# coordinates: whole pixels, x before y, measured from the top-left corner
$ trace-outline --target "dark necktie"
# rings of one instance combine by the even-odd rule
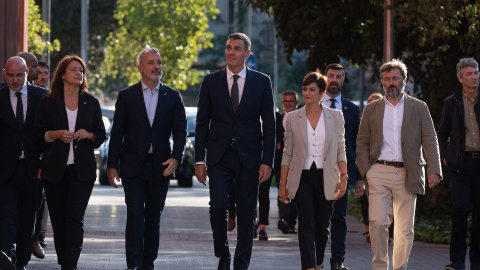
[[[332,99],[334,98],[330,99],[331,103],[330,109],[331,108],[336,109],[335,105],[336,99]]]
[[[234,112],[236,115],[239,104],[239,91],[237,81],[240,76],[238,75],[233,75],[234,80],[233,83],[231,90],[231,99]]]
[[[15,120],[20,129],[22,129],[24,121],[23,110],[23,104],[21,96],[21,92],[16,92],[15,94],[17,97],[16,116]]]

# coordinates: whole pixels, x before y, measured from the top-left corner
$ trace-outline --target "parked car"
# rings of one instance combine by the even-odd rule
[[[197,107],[186,107],[187,125],[187,141],[183,157],[182,164],[177,169],[173,178],[178,180],[178,185],[182,187],[191,187],[193,184],[193,177],[195,169],[194,140],[195,142],[194,134],[195,136],[196,115]],[[110,138],[111,128],[113,125],[113,118],[115,107],[113,106],[102,106],[102,115],[109,120],[110,124],[107,130],[107,139],[95,152],[97,159],[97,166],[99,170],[99,182],[103,185],[109,185],[107,174],[107,164],[108,150]],[[172,147],[172,141],[170,138],[170,143]]]

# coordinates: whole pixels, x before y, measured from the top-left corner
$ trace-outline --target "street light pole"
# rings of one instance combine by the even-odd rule
[[[383,50],[383,58],[385,62],[386,62],[390,61],[393,57],[394,49],[394,32],[393,25],[394,23],[392,13],[393,1],[395,0],[384,0],[384,36],[383,41],[384,45]]]
[[[83,61],[84,61],[88,69],[88,28],[89,30],[88,21],[88,14],[89,0],[82,0],[81,5],[81,57]]]

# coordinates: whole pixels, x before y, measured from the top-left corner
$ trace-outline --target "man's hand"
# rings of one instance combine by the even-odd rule
[[[162,163],[162,165],[168,165],[168,167],[164,170],[163,175],[164,176],[166,177],[174,173],[178,166],[179,161],[173,158],[169,158],[166,162]]]
[[[335,193],[335,200],[337,200],[341,198],[345,194],[347,186],[347,181],[344,181],[340,180],[337,184],[336,190]]]
[[[260,166],[259,175],[260,183],[261,183],[269,179],[271,174],[272,168],[269,166],[265,164],[261,164]]]
[[[354,197],[357,199],[361,197],[364,193],[364,181],[362,180],[357,180],[356,185],[356,187]]]
[[[432,188],[436,186],[438,183],[439,185],[440,180],[440,176],[438,174],[432,173],[433,174],[429,174],[428,177],[429,187]]]
[[[121,182],[120,178],[119,178],[117,170],[114,168],[110,168],[107,170],[107,174],[110,185],[116,188],[118,188],[116,181],[119,182]]]
[[[195,174],[197,178],[197,180],[205,186],[206,186],[207,171],[206,166],[205,164],[196,164],[195,170]]]

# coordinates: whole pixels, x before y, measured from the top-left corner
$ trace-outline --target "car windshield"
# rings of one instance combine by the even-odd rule
[[[187,115],[187,127],[189,136],[193,136],[195,135],[196,119],[196,115]]]

